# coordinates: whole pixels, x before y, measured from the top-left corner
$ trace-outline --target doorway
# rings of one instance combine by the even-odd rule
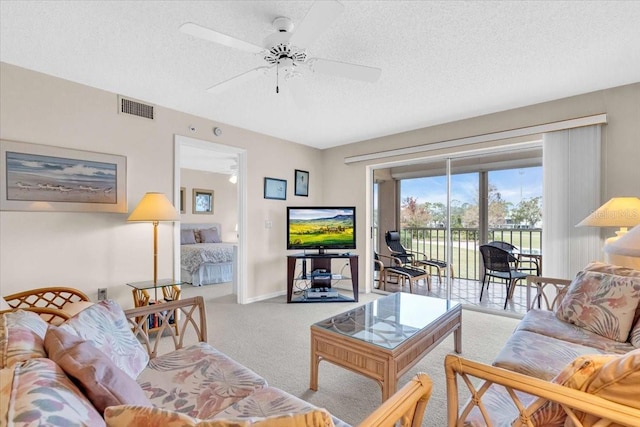
[[[224,218],[224,224],[221,223],[223,241],[230,241],[235,237],[237,242],[233,266],[233,277],[232,292],[236,294],[236,302],[245,304],[246,286],[246,239],[244,230],[246,229],[246,150],[226,145],[179,135],[175,135],[174,144],[174,206],[183,206],[183,212],[189,211],[191,204],[187,202],[185,207],[185,193],[190,194],[194,189],[181,184],[181,170],[188,169],[191,174],[201,171],[218,177],[218,182],[222,178],[224,185],[235,187],[235,201],[217,216],[215,209],[215,189],[213,189],[213,216],[198,215],[196,221],[190,216],[189,222],[221,222],[220,218]],[[177,276],[181,271],[180,224],[175,224],[174,229],[174,270]],[[235,215],[226,213],[230,210],[235,210]]]

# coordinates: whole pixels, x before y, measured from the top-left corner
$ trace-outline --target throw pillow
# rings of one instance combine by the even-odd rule
[[[617,357],[616,355],[585,355],[579,356],[567,365],[551,382],[571,388],[579,390],[599,368]],[[561,405],[543,398],[538,398],[527,407],[527,412],[533,426],[558,427],[563,427],[567,416]],[[523,425],[523,420],[516,418],[512,423],[513,427]]]
[[[557,308],[556,315],[560,320],[570,323],[610,339],[622,342],[626,342],[633,324],[636,308],[640,299],[640,278],[620,276],[590,271],[583,271],[578,273],[570,285],[565,296]]]
[[[175,412],[156,407],[145,407],[130,405],[122,405],[106,408],[104,415],[107,427],[118,427],[126,425],[160,425],[164,427],[335,427],[332,418],[326,410],[318,408],[305,412],[266,417],[200,420],[179,412]]]
[[[102,414],[106,407],[124,404],[131,404],[152,406],[145,394],[136,381],[120,369],[103,353],[88,342],[61,328],[50,325],[45,338],[45,347],[51,360],[55,361],[78,386],[91,401],[96,409]]]
[[[619,276],[640,277],[640,270],[637,270],[625,267],[599,262],[592,262],[583,269],[586,271],[594,271],[617,275]],[[632,328],[629,338],[629,342],[635,347],[640,348],[640,304],[638,304],[635,314],[634,326]]]
[[[89,342],[108,356],[112,362],[135,380],[140,373],[146,366],[149,360],[148,354],[143,346],[136,338],[121,307],[114,300],[105,300],[94,304],[83,310],[60,326]]]
[[[222,241],[219,234],[218,230],[215,228],[209,228],[211,229],[206,229],[200,230],[200,234],[202,243],[221,243]]]
[[[104,427],[106,424],[89,400],[65,374],[63,370],[52,360],[45,358],[38,358],[15,364],[5,381],[11,381],[9,409],[6,426],[79,426]],[[3,384],[3,394],[5,389]]]
[[[638,388],[640,383],[640,348],[623,355],[609,356],[609,360],[593,371],[592,375],[587,378],[579,387],[574,388],[602,398],[611,401],[635,408],[640,409],[640,401],[638,392]],[[596,424],[599,418],[591,414],[577,413],[578,418],[582,423],[584,427],[590,427]],[[567,427],[574,425],[571,421]]]
[[[181,230],[181,245],[188,244],[197,244],[193,228],[187,230]]]
[[[0,313],[0,368],[8,367],[17,362],[24,361],[33,358],[37,358],[46,357],[46,352],[44,346],[44,339],[47,328],[47,324],[38,314],[28,311],[22,310]]]

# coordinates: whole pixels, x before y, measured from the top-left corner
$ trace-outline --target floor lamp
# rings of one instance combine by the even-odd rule
[[[157,228],[160,221],[180,221],[180,216],[173,205],[163,193],[151,192],[145,194],[145,195],[132,212],[128,218],[128,221],[143,222],[153,222],[153,281],[156,292],[156,301],[157,299],[157,257],[158,249]]]

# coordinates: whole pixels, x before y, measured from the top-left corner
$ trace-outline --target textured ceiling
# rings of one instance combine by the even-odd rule
[[[205,91],[208,87],[264,64],[259,56],[199,39],[177,31],[182,23],[193,22],[259,45],[272,32],[271,23],[276,16],[286,16],[298,24],[312,5],[312,1],[0,1],[0,60],[9,63],[160,105],[314,147],[324,148],[640,81],[640,1],[552,1],[441,2],[437,1],[343,1],[344,11],[307,49],[311,56],[382,68],[382,78],[373,84],[315,73],[304,77],[303,92],[308,101],[303,108],[298,107],[285,90],[275,94],[275,78],[264,76],[216,96]]]

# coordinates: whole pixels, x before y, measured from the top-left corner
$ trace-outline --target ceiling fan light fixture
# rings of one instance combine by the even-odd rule
[[[275,30],[279,32],[286,32],[290,33],[293,32],[294,26],[292,20],[286,17],[277,17],[272,21],[272,25]]]

